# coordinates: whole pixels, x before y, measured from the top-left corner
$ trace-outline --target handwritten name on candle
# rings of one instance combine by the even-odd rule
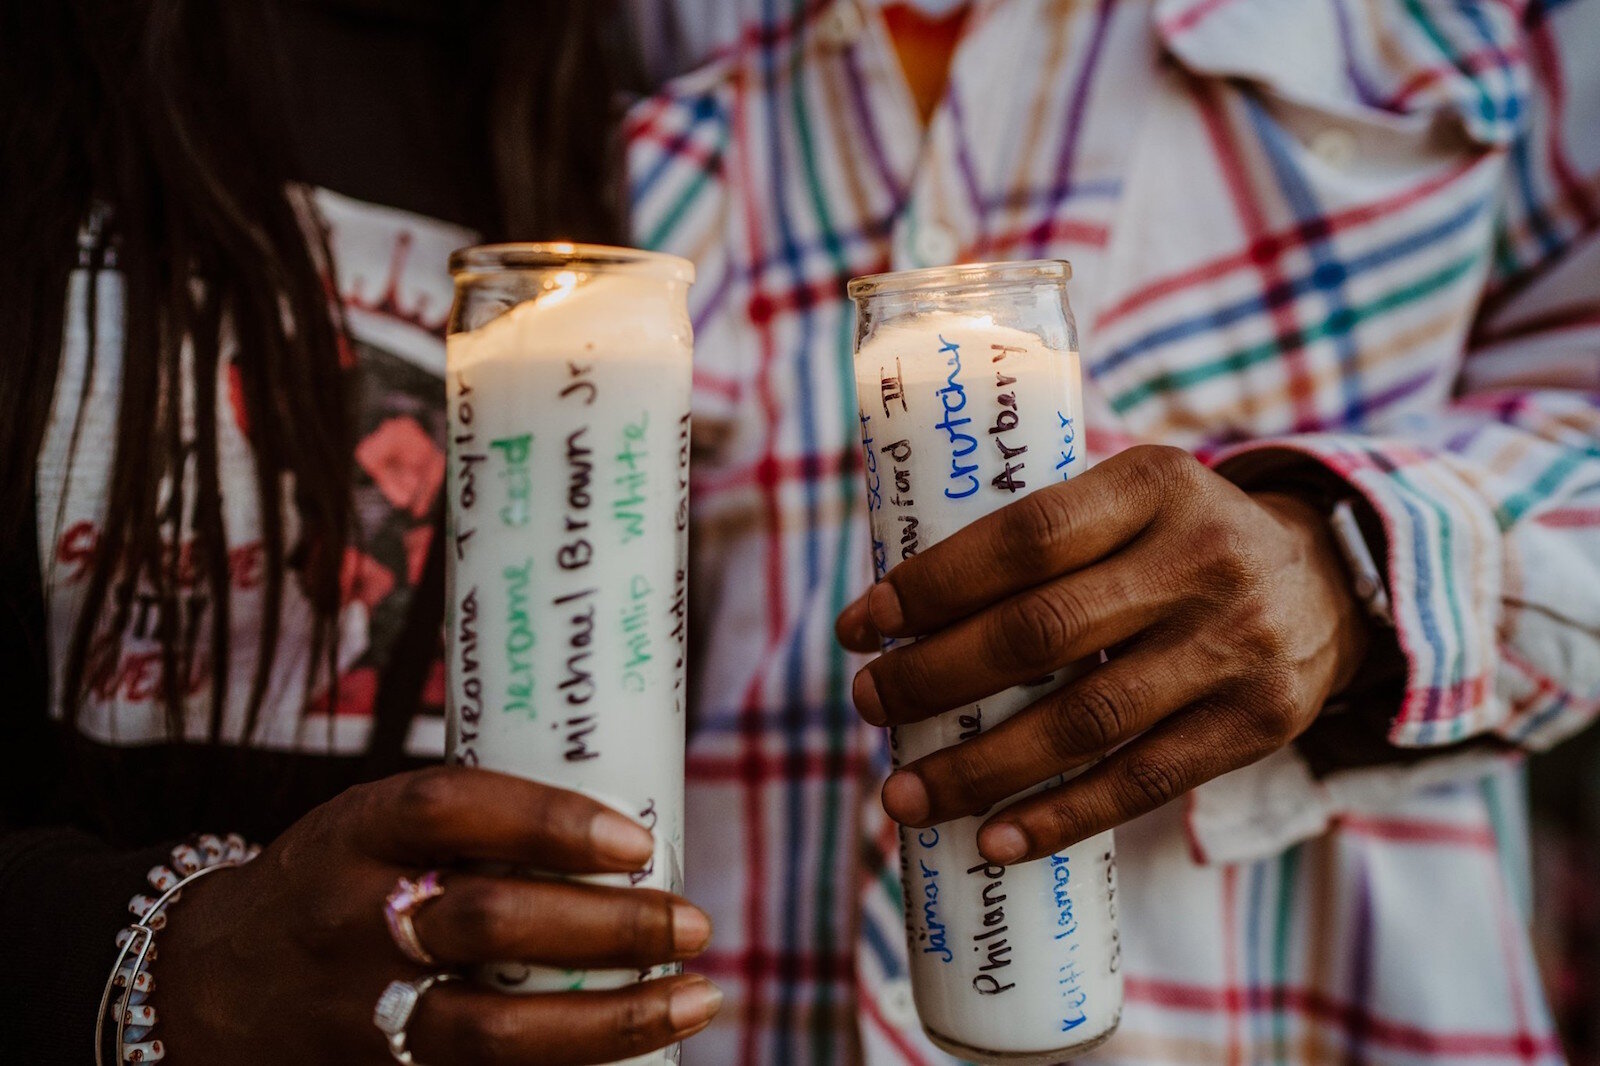
[[[486,454],[476,450],[477,433],[473,427],[475,415],[472,401],[468,399],[474,391],[463,375],[457,374],[456,379],[455,420],[458,430],[454,440],[459,466],[457,473],[457,493],[455,519],[455,546],[458,560],[464,559],[466,546],[476,533],[475,510],[477,499],[475,466],[487,460]]]
[[[687,535],[690,522],[690,499],[689,480],[691,456],[691,412],[685,412],[678,421],[677,500],[674,521],[677,538],[672,596],[669,604],[670,638],[676,649],[674,665],[674,700],[676,714],[681,717],[686,714],[686,663],[687,659],[688,587]]]
[[[588,566],[593,557],[593,544],[585,534],[591,523],[585,514],[593,503],[590,489],[593,467],[593,450],[584,442],[589,431],[587,425],[574,431],[566,437],[566,460],[568,471],[567,508],[565,531],[570,538],[558,548],[556,555],[557,565],[564,570],[577,570]]]
[[[503,465],[498,475],[505,487],[507,501],[500,511],[501,522],[510,527],[525,527],[529,521],[532,480],[528,465],[533,437],[531,433],[514,437],[490,441],[490,448],[500,453]]]
[[[1027,453],[1029,447],[1025,442],[1008,447],[1001,434],[1020,429],[1020,418],[1015,387],[1018,377],[996,370],[996,400],[998,407],[995,423],[988,431],[996,446],[1003,464],[1002,470],[990,481],[993,486],[1013,494],[1026,487],[1026,483],[1018,476],[1027,465],[1019,458]],[[992,364],[1002,363],[1009,355],[1026,355],[1025,348],[992,343]]]
[[[1011,945],[1009,941],[1004,904],[1008,897],[1004,890],[1005,867],[989,863],[981,863],[966,870],[969,875],[977,875],[984,879],[981,895],[983,931],[972,935],[973,949],[984,960],[978,967],[980,972],[972,978],[972,987],[982,995],[998,995],[1015,988],[1015,983],[1003,983],[993,974],[1010,966]]]
[[[923,892],[922,915],[923,927],[918,936],[922,944],[922,953],[937,956],[945,965],[954,961],[954,951],[948,946],[946,925],[938,918],[939,892],[939,870],[930,867],[925,858],[918,860]],[[918,843],[921,847],[929,849],[936,847],[939,841],[938,829],[929,827],[918,832]]]
[[[636,815],[638,821],[653,834],[656,834],[660,820],[660,816],[655,798],[649,797]],[[653,853],[650,861],[641,869],[630,872],[628,876],[630,885],[636,886],[646,881],[653,876],[656,868],[656,859]],[[675,890],[675,885],[668,888]]]
[[[1060,440],[1059,460],[1054,466],[1063,481],[1071,477],[1074,472],[1071,468],[1078,456],[1075,449],[1076,431],[1072,418],[1058,410],[1057,415],[1059,424],[1058,429]]]
[[[594,698],[596,687],[590,662],[594,654],[597,589],[590,586],[552,597],[552,615],[565,621],[565,656],[557,690],[570,712],[560,726],[563,740],[562,755],[567,763],[586,762],[602,755],[594,745],[598,728],[594,714],[580,711]],[[586,571],[594,559],[594,544],[590,538],[594,449],[588,442],[591,428],[585,423],[565,437],[566,505],[562,530],[565,538],[555,551],[555,561],[560,571],[570,573]],[[590,408],[599,397],[599,389],[593,377],[594,365],[568,361],[569,380],[558,395],[565,402]]]
[[[902,561],[910,558],[916,554],[919,546],[919,519],[913,510],[915,502],[911,494],[911,467],[913,455],[910,440],[899,440],[883,446],[880,451],[890,459],[894,494],[888,501],[898,512],[895,517],[900,524],[900,553]]]
[[[533,561],[531,557],[519,566],[506,566],[503,571],[507,606],[507,625],[505,647],[508,670],[508,678],[503,709],[505,713],[520,713],[533,720],[537,715],[534,700],[534,680],[531,653],[535,643],[534,622],[530,612]]]
[[[1061,1032],[1069,1032],[1088,1021],[1084,1009],[1089,997],[1083,987],[1084,976],[1077,960],[1078,943],[1068,943],[1068,957],[1057,968],[1057,985],[1062,1004]],[[1068,855],[1058,854],[1050,857],[1049,866],[1053,896],[1057,910],[1057,930],[1052,938],[1059,941],[1074,939],[1078,931],[1078,924],[1074,912],[1071,884],[1071,867]]]
[[[567,704],[575,707],[587,704],[595,694],[594,677],[586,665],[594,653],[592,647],[596,625],[596,610],[593,601],[598,591],[592,587],[554,598],[553,605],[564,609],[567,622],[567,655],[564,675],[558,686]]]
[[[974,703],[967,709],[957,713],[957,722],[959,730],[958,740],[964,741],[973,739],[983,732],[982,704]]]
[[[453,758],[460,765],[475,766],[480,762],[479,745],[483,710],[483,683],[478,646],[479,603],[477,585],[457,591],[457,600],[452,611],[457,659],[454,680],[459,689],[455,702],[457,709],[457,737]],[[457,558],[464,559],[468,545],[476,533],[477,493],[475,467],[488,457],[476,449],[475,414],[472,401],[473,389],[463,376],[456,374],[453,400],[456,431],[454,438],[458,462],[454,506],[450,511],[452,536]]]
[[[648,477],[643,464],[648,460],[648,454],[644,447],[648,430],[648,412],[641,412],[638,420],[623,425],[623,441],[614,458],[619,469],[613,480],[617,494],[612,503],[612,517],[620,529],[622,543],[626,544],[645,536],[645,508],[647,501]]]
[[[860,430],[862,438],[865,471],[867,506],[870,515],[882,509],[883,505],[881,475],[879,471],[879,460],[874,438],[870,430],[872,419],[864,410],[859,413]],[[874,533],[872,541],[872,554],[875,577],[881,579],[888,570],[887,549],[884,541]]]
[[[940,346],[939,353],[947,356],[946,365],[950,368],[945,385],[937,390],[944,416],[934,427],[945,432],[951,449],[951,468],[949,479],[954,484],[943,489],[945,496],[953,500],[968,498],[978,492],[980,484],[976,471],[980,468],[976,462],[961,462],[977,450],[977,439],[960,428],[971,424],[972,419],[966,416],[956,417],[966,408],[967,398],[964,385],[958,380],[962,370],[960,345],[939,335]]]
[[[1105,883],[1107,898],[1107,908],[1111,922],[1111,930],[1112,946],[1109,970],[1112,974],[1119,972],[1121,955],[1120,942],[1120,927],[1117,923],[1117,890],[1116,861],[1114,852],[1107,851],[1102,854],[1101,859],[1105,874]]]
[[[867,459],[868,512],[884,507],[882,476],[879,471],[879,454],[887,457],[889,476],[892,480],[892,495],[886,502],[897,510],[896,521],[900,523],[899,538],[900,557],[902,561],[916,555],[920,545],[919,519],[912,494],[913,447],[909,439],[899,439],[878,447],[868,431],[869,416],[861,412],[861,423]],[[886,420],[893,420],[897,408],[902,415],[909,411],[904,382],[904,372],[901,360],[896,358],[892,373],[887,366],[880,367],[880,403]],[[880,578],[887,568],[887,547],[874,539],[874,556]]]
[[[477,591],[474,586],[462,596],[456,609],[454,619],[457,631],[458,668],[457,675],[461,687],[457,702],[458,729],[454,761],[461,765],[474,766],[479,764],[478,746],[483,710],[481,666],[477,651],[478,640],[477,623],[478,612]]]
[[[895,369],[893,374],[889,373],[886,367],[880,367],[880,401],[886,418],[892,417],[892,408],[897,405],[904,414],[909,409],[904,386],[904,374],[901,360],[897,357],[895,361]]]
[[[644,671],[653,658],[650,628],[650,614],[655,592],[644,574],[636,574],[630,580],[628,586],[629,600],[623,611],[621,621],[621,635],[627,658],[623,664],[621,677],[623,689],[633,695],[646,691],[647,681]]]

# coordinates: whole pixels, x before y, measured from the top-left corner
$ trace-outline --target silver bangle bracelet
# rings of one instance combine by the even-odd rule
[[[118,934],[119,951],[102,995],[95,1030],[95,1066],[105,1066],[104,1052],[106,1043],[104,1027],[109,1007],[116,1024],[116,1063],[158,1061],[165,1056],[160,1041],[128,1043],[128,1029],[145,1032],[154,1024],[154,1010],[147,1005],[133,1005],[133,995],[149,988],[149,978],[145,968],[154,956],[154,936],[165,924],[165,906],[177,898],[183,888],[219,870],[238,867],[253,858],[258,849],[251,848],[238,855],[229,854],[178,879],[152,900],[136,897],[136,903],[143,907],[138,921]],[[119,1001],[112,1007],[113,996],[119,986],[122,991]]]

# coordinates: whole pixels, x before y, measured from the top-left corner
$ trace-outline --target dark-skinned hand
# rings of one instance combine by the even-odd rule
[[[877,726],[908,723],[973,703],[1108,649],[1108,660],[979,736],[903,766],[883,786],[883,807],[899,823],[920,827],[981,813],[1032,787],[1093,763],[1075,778],[999,809],[983,824],[977,841],[984,858],[1002,865],[1039,858],[1163,805],[1192,788],[1283,748],[1315,721],[1326,701],[1353,681],[1367,649],[1367,626],[1322,512],[1290,495],[1246,493],[1180,449],[1143,445],[1120,453],[1074,479],[1027,495],[902,563],[839,615],[837,636],[852,651],[878,651],[882,638],[916,638],[876,658],[855,677],[853,695],[860,714]]]
[[[652,856],[653,838],[644,828],[586,796],[483,770],[439,767],[353,788],[299,820],[252,863],[208,877],[185,891],[160,939],[154,970],[161,1037],[176,1061],[250,1066],[287,1063],[374,1066],[392,1062],[384,1037],[371,1022],[373,1006],[389,981],[425,973],[397,951],[384,922],[383,905],[397,878],[440,868],[445,891],[413,914],[419,939],[447,971],[499,960],[563,967],[641,968],[691,957],[705,949],[712,931],[707,916],[683,900],[656,890],[490,876],[471,871],[479,863],[503,863],[561,873],[621,873],[640,869]],[[509,996],[455,981],[427,992],[408,1027],[410,1050],[427,1066],[607,1064],[677,1042],[706,1027],[722,997],[704,978],[684,975],[611,990]]]

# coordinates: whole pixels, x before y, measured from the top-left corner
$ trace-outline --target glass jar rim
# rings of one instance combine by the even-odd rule
[[[631,268],[687,284],[694,282],[695,265],[687,260],[671,254],[627,247],[571,242],[509,242],[472,246],[456,250],[449,255],[448,266],[453,276],[536,270]]]
[[[1069,281],[1072,276],[1071,262],[1061,259],[966,263],[948,266],[886,272],[856,277],[847,284],[849,298],[856,300],[880,295],[922,292],[933,290],[962,290],[1014,285],[1031,281]]]

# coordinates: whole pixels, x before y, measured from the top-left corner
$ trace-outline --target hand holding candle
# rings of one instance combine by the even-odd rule
[[[712,932],[709,919],[686,900],[662,891],[548,879],[537,881],[475,872],[483,864],[530,866],[571,875],[622,876],[639,871],[659,848],[649,832],[607,806],[578,793],[480,769],[433,767],[354,787],[303,816],[252,862],[184,888],[182,918],[162,933],[158,973],[164,1041],[173,1061],[251,1066],[328,1063],[377,1066],[393,1061],[371,1021],[373,997],[390,979],[415,979],[428,970],[402,956],[383,924],[383,901],[400,877],[415,878],[420,870],[439,870],[444,892],[415,911],[415,932],[442,972],[512,957],[563,970],[621,966],[635,970],[677,964],[704,951]],[[605,991],[561,991],[513,997],[455,982],[427,994],[408,1027],[410,1046],[422,1063],[528,1063],[562,1066],[609,1063],[671,1045],[709,1025],[722,997],[704,978],[682,975]]]
[[[979,849],[991,862],[1011,863],[1046,855],[1148,811],[1212,778],[1257,760],[1287,744],[1314,721],[1327,698],[1349,684],[1366,651],[1366,625],[1322,515],[1288,495],[1250,496],[1178,449],[1139,446],[982,519],[901,565],[839,616],[840,640],[858,651],[876,650],[882,637],[922,639],[887,653],[858,674],[853,692],[863,717],[878,724],[911,722],[988,696],[1106,648],[1110,660],[981,735],[903,766],[884,786],[885,809],[905,825],[924,826],[983,812],[1015,794],[1090,763],[1131,740],[1079,776],[991,814],[979,834]]]

